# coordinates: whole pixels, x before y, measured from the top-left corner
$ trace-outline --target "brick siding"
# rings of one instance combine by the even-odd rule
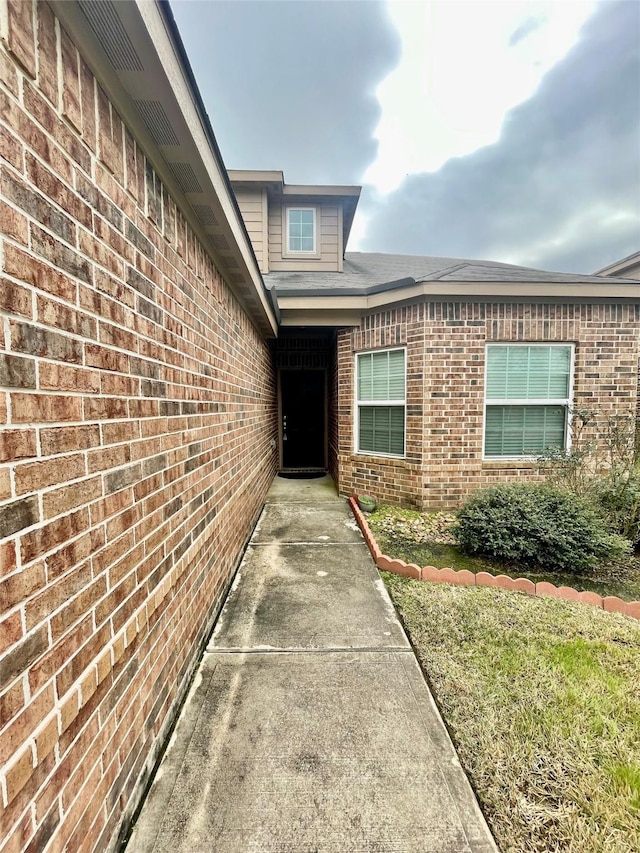
[[[328,401],[328,470],[336,486],[340,492],[339,446],[339,409],[338,405],[339,397],[339,382],[337,348],[338,343],[334,342],[330,355],[329,366],[327,373]]]
[[[526,304],[424,302],[363,317],[359,328],[340,330],[337,341],[340,492],[372,493],[382,500],[422,508],[457,507],[472,490],[505,480],[536,476],[536,463],[482,459],[485,351],[487,342],[569,342],[575,344],[574,406],[636,416],[637,404],[638,348],[640,309],[639,305],[599,304]],[[390,459],[354,453],[354,372],[356,352],[400,345],[407,346],[407,411],[406,458]]]
[[[1,0],[0,95],[2,99],[0,213],[0,424],[0,848],[2,852],[112,850],[150,772],[275,471],[276,455],[269,442],[276,437],[275,383],[269,348],[251,323],[48,5]]]

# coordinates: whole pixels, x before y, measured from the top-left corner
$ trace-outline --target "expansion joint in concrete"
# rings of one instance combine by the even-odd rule
[[[209,647],[206,653],[218,655],[248,655],[323,655],[341,653],[347,654],[388,653],[401,653],[413,654],[413,650],[409,647],[403,646],[379,646],[363,647],[329,646],[327,647],[310,649],[294,647],[284,649],[252,648],[225,648]]]
[[[366,546],[366,542],[329,542],[307,541],[284,542],[275,539],[271,541],[250,542],[251,548],[277,545],[281,548],[287,548],[305,546],[305,547],[314,546],[318,548],[336,547],[340,549],[357,547],[361,548]]]

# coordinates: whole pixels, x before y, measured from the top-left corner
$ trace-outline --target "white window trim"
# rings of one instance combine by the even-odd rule
[[[405,459],[407,447],[407,350],[405,346],[391,347],[355,352],[354,413],[354,451],[356,455],[374,458]],[[392,400],[359,401],[358,397],[360,356],[385,352],[393,352],[395,351],[403,351],[405,368],[404,385],[404,397],[402,401]],[[392,407],[404,407],[404,421],[403,426],[404,454],[374,453],[370,451],[359,450],[359,437],[360,407]]]
[[[298,257],[302,256],[312,258],[319,257],[318,248],[318,230],[317,226],[318,220],[318,211],[316,207],[312,206],[293,205],[285,208],[284,215],[284,220],[285,238],[283,242],[285,247],[285,255]],[[309,251],[295,250],[290,247],[290,211],[298,211],[309,210],[313,212],[313,249]]]
[[[573,399],[575,363],[575,343],[567,342],[531,342],[493,341],[485,345],[483,422],[482,437],[482,460],[487,462],[518,461],[533,461],[539,459],[538,455],[489,456],[485,455],[486,437],[486,411],[488,406],[530,406],[539,405],[550,406],[557,405],[566,407],[565,426],[565,452],[571,449],[571,407]],[[528,347],[541,347],[570,348],[569,394],[567,398],[516,399],[506,398],[487,398],[488,364],[488,351],[491,346]]]

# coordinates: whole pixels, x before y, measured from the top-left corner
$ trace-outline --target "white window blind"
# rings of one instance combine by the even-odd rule
[[[357,452],[397,456],[403,456],[405,451],[405,404],[406,370],[404,349],[391,350],[357,354]]]
[[[567,427],[571,388],[572,347],[568,345],[490,345],[487,349],[486,404],[485,415],[485,457],[517,457],[538,455],[548,448],[565,448],[567,443]]]
[[[566,399],[569,395],[569,388],[571,361],[571,347],[523,346],[517,346],[492,346],[488,347],[487,370],[487,398],[496,399],[536,399],[557,398]]]

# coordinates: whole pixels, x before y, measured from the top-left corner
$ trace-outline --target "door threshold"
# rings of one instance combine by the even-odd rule
[[[303,479],[307,478],[314,479],[329,475],[326,468],[288,468],[286,469],[280,469],[277,476],[284,478],[297,479]]]

